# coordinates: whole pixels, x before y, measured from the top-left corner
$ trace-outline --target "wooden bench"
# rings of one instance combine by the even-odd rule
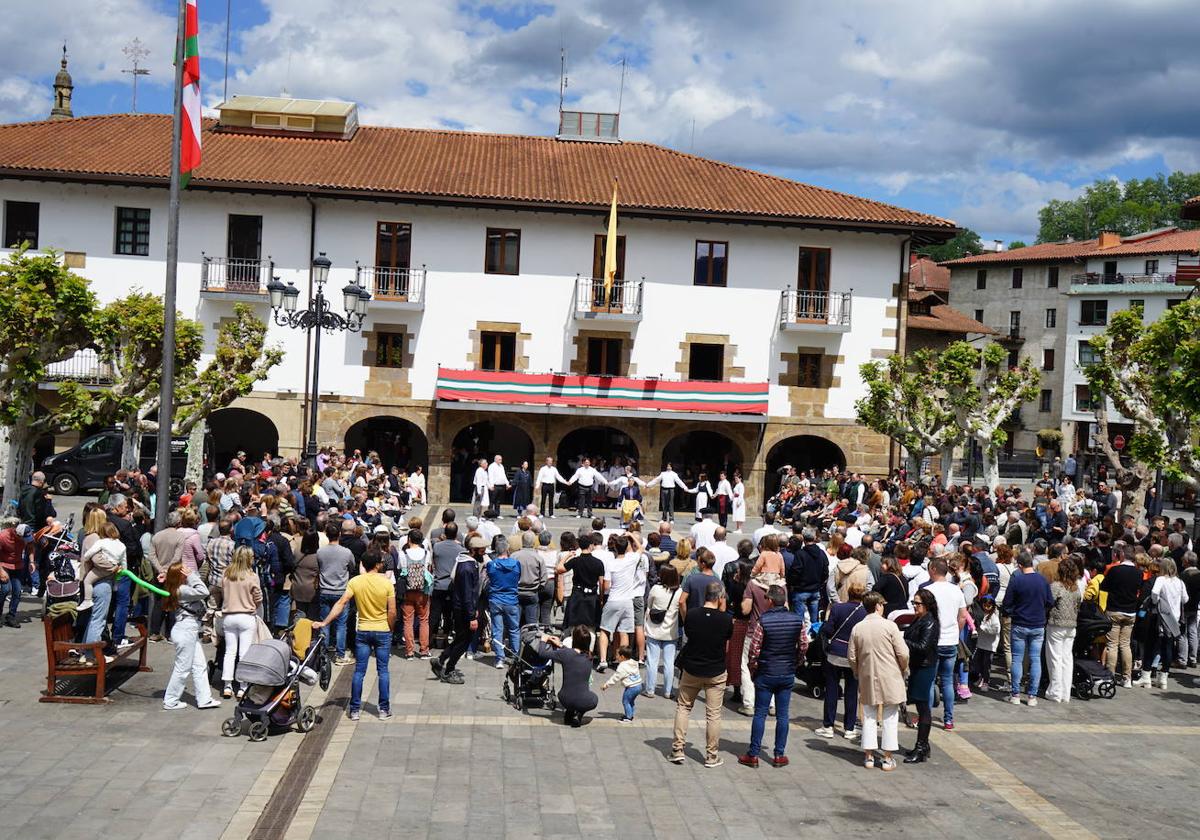
[[[52,702],[97,704],[112,702],[106,695],[108,673],[118,662],[138,654],[138,671],[149,672],[154,670],[147,665],[147,630],[145,618],[129,618],[129,625],[137,627],[140,635],[135,642],[119,650],[111,662],[106,662],[104,651],[106,642],[85,643],[75,642],[75,620],[70,614],[43,618],[48,666],[47,689],[38,702]],[[64,680],[91,676],[95,678],[95,695],[80,695],[62,694],[58,692],[59,683]],[[70,655],[70,651],[90,655],[91,662],[80,663]]]

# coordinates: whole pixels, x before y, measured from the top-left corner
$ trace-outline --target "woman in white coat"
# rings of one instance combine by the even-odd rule
[[[745,487],[739,470],[735,470],[733,475],[732,498],[732,516],[735,533],[742,533],[746,519],[746,510]]]

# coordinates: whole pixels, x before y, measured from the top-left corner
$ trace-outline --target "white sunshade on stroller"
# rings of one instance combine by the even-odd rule
[[[277,686],[285,683],[289,679],[292,650],[287,640],[273,639],[251,645],[240,659],[236,667],[235,678],[240,682],[255,685]]]

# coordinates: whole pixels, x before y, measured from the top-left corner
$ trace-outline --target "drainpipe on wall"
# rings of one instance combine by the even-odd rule
[[[304,451],[308,437],[309,398],[311,381],[309,371],[312,353],[312,331],[305,333],[306,344],[305,363],[305,383],[302,404],[302,419],[299,444],[300,452]],[[315,238],[317,207],[310,193],[305,195],[310,208],[310,220],[308,274],[308,308],[312,310],[313,290],[312,260],[316,257]]]

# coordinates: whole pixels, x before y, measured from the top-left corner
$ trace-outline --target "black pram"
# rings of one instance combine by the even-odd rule
[[[1092,658],[1092,647],[1098,637],[1105,636],[1112,627],[1112,621],[1094,602],[1086,601],[1081,604],[1077,619],[1076,634],[1073,650],[1074,662],[1072,678],[1072,686],[1080,699],[1089,699],[1093,696],[1111,700],[1116,694],[1116,679],[1114,674],[1103,664]]]
[[[543,635],[552,633],[553,629],[549,626],[530,624],[521,627],[519,632],[520,644],[519,652],[508,667],[502,689],[504,699],[516,709],[539,708],[554,710],[558,703],[555,692],[553,663],[540,655],[533,644]]]

